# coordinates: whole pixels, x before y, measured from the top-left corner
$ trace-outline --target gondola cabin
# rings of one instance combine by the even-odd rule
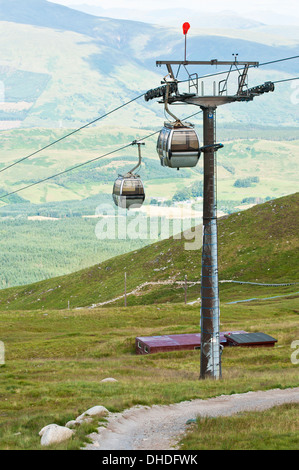
[[[137,208],[141,207],[145,199],[145,195],[144,188],[142,181],[137,175],[131,174],[124,176],[119,176],[116,180],[114,184],[113,191],[113,199],[116,205],[124,209]]]
[[[160,132],[157,143],[157,150],[162,166],[166,166],[179,169],[180,168],[192,167],[196,166],[200,157],[200,143],[199,138],[192,124],[188,123],[174,122],[175,123],[165,122],[164,126]]]

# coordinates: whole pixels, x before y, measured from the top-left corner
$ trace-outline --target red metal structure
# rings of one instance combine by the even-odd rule
[[[137,336],[135,340],[136,354],[150,354],[159,352],[163,352],[181,350],[189,350],[200,349],[201,345],[201,334],[194,334],[186,334],[166,335],[160,336],[138,337]],[[243,331],[223,332],[220,333],[220,344],[223,346],[228,346],[228,341],[227,336],[233,334],[235,338],[239,334],[244,334],[247,332]]]

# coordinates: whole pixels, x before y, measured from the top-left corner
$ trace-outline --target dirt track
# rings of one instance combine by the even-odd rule
[[[107,427],[100,427],[98,432],[91,435],[93,443],[86,446],[86,450],[168,450],[175,449],[178,441],[187,428],[186,422],[199,416],[227,416],[244,411],[262,410],[286,403],[299,403],[299,387],[285,390],[277,389],[266,391],[251,392],[226,396],[221,396],[205,400],[192,400],[168,406],[134,407],[120,414],[110,414]]]

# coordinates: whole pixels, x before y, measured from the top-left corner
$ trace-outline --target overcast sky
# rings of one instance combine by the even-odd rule
[[[190,0],[184,3],[180,0],[146,0],[142,1],[138,0],[47,0],[55,3],[76,8],[76,4],[80,10],[84,4],[83,11],[101,16],[134,20],[160,24],[177,26],[183,20],[182,15],[182,9],[187,9],[185,21],[190,21],[195,13],[197,24],[201,13],[219,13],[223,11],[230,11],[249,20],[254,20],[267,25],[295,25],[299,26],[299,0],[250,0],[250,2],[243,2],[239,0],[211,0],[203,2],[202,0]],[[164,10],[163,15],[154,14],[160,10]],[[92,10],[88,10],[87,7],[92,8],[97,7],[98,11]],[[169,16],[165,13],[169,10]]]
[[[207,3],[199,0],[189,0],[185,4],[186,8],[196,10],[211,11],[232,10],[242,14],[250,10],[251,11],[255,9],[269,10],[278,13],[299,16],[299,11],[298,0],[252,0],[249,2],[242,2],[239,0],[209,0]],[[131,8],[141,10],[154,10],[170,8],[182,8],[184,5],[181,0],[146,0],[142,1],[138,0],[50,0],[50,1],[68,6],[73,5],[85,4],[97,6],[107,9],[114,8]]]

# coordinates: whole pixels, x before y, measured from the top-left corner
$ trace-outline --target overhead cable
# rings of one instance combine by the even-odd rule
[[[299,77],[293,77],[295,78],[284,79],[271,82],[275,84],[278,83],[286,82],[290,81],[297,80],[299,79]]]
[[[0,168],[0,173],[5,171],[12,167],[49,148],[73,135],[86,128],[94,124],[102,119],[126,106],[131,103],[146,95],[147,91],[127,102],[112,110],[80,127],[56,140],[36,151],[24,157],[1,169]],[[270,64],[299,58],[299,55],[266,62],[259,64],[259,66],[269,65]],[[211,77],[231,72],[229,71],[222,71],[224,72],[219,72],[198,77],[199,79]],[[296,80],[297,78],[292,79],[288,79],[274,82],[272,83],[278,83],[283,81]],[[187,80],[180,81],[177,83],[183,83],[190,80],[188,78]]]
[[[105,154],[94,158],[90,160],[76,165],[72,167],[58,173],[42,179],[38,181],[25,186],[13,191],[0,196],[0,200],[9,196],[10,196],[37,185],[50,180],[54,178],[62,175],[79,168],[96,161],[130,147],[133,144],[131,143],[123,146]],[[147,139],[155,135],[160,132],[160,128],[159,130],[152,133],[145,137],[137,140],[142,141]],[[203,111],[199,111],[183,119],[189,119],[194,116],[201,113]]]
[[[36,151],[32,153],[1,169],[0,168],[0,173],[5,171],[14,166],[24,161],[50,147],[62,141],[71,136],[88,127],[102,119],[126,106],[144,96],[144,93],[140,95],[125,103],[110,111],[88,123],[71,132],[56,140]]]
[[[144,96],[147,93],[142,93],[129,101],[121,105],[105,114],[82,126],[69,133],[34,152],[1,169],[0,168],[0,173],[5,171],[10,168],[24,161],[50,147],[60,142],[84,129],[133,102]],[[6,194],[0,197],[0,199],[12,195],[29,188],[58,176],[62,175],[68,172],[105,157],[124,149],[130,146],[132,144],[128,144],[124,146],[113,151],[83,163],[75,166],[56,174],[43,179],[14,191]],[[269,65],[275,63],[299,58],[299,55],[266,62],[259,64],[259,66]],[[272,83],[278,83],[295,80],[299,80],[299,77],[294,77],[294,78],[278,80]],[[200,77],[198,78],[205,78],[222,74],[230,72],[228,71],[224,72],[220,72]],[[160,132],[159,130],[140,140],[144,140]],[[201,111],[191,115],[184,119],[188,119],[200,113]],[[184,82],[183,80],[178,83]]]
[[[122,150],[132,145],[131,143],[126,145],[115,150],[100,156],[83,163],[76,165],[75,166],[60,172],[54,175],[45,178],[36,182],[32,183],[17,190],[11,192],[4,195],[0,196],[0,199],[10,196],[24,190],[44,182],[54,178],[58,176],[60,176],[68,172],[81,167],[105,157]]]

